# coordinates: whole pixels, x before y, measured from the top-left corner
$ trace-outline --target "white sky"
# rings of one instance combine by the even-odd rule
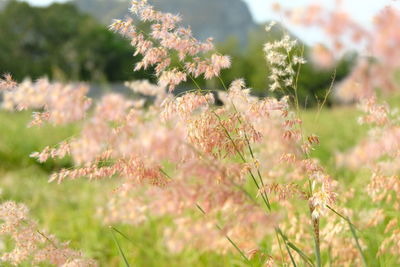
[[[256,21],[260,22],[265,20],[274,16],[273,12],[271,12],[270,7],[272,3],[276,2],[280,3],[283,7],[299,7],[314,3],[317,3],[324,6],[331,7],[335,4],[335,0],[242,0],[248,3]],[[372,18],[379,10],[388,5],[392,5],[399,6],[399,1],[393,0],[342,0],[342,3],[347,11],[358,21],[365,23],[370,23]]]
[[[55,1],[57,0],[26,0],[26,1],[36,5],[47,5],[53,2],[66,2],[62,0]]]
[[[313,3],[317,3],[329,7],[334,6],[335,0],[242,0],[247,3],[249,6],[254,18],[258,22],[263,22],[267,20],[283,21],[273,13],[270,7],[275,2],[279,2],[284,7],[301,7]],[[357,21],[363,24],[367,27],[371,25],[374,15],[385,6],[390,5],[396,6],[400,8],[400,0],[341,0],[345,8],[353,17]],[[303,28],[297,28],[289,25],[288,28],[295,33],[295,34],[308,43],[324,42],[324,36],[314,29],[306,30]],[[67,0],[26,0],[31,3],[38,5],[46,5],[53,2],[64,2]]]
[[[335,6],[335,0],[244,0],[249,6],[254,18],[258,22],[262,22],[271,19],[285,23],[284,19],[278,16],[271,10],[271,6],[274,2],[278,2],[281,6],[290,8],[303,7],[312,4],[317,3],[325,7],[330,8]],[[341,0],[343,7],[352,17],[356,21],[367,27],[371,27],[374,16],[384,7],[390,5],[400,8],[400,0]],[[304,41],[310,44],[317,43],[325,43],[325,36],[315,28],[307,29],[300,27],[296,27],[291,25],[287,25],[288,28]]]

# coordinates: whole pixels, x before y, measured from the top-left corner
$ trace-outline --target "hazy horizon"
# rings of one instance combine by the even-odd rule
[[[346,11],[353,16],[353,19],[367,27],[371,27],[374,16],[383,8],[388,5],[392,5],[400,8],[400,4],[398,1],[390,0],[343,0],[343,6]],[[272,3],[277,1],[267,0],[241,0],[247,3],[251,12],[255,22],[260,23],[270,20],[282,21],[285,25],[285,21],[271,10]],[[308,29],[306,30],[302,27],[298,27],[288,24],[290,25],[286,25],[291,31],[307,43],[311,44],[320,42],[324,44],[325,37],[323,34],[314,29]],[[288,7],[293,8],[305,6],[309,4],[318,2],[318,3],[328,7],[333,7],[336,0],[322,0],[318,1],[312,0],[288,0],[279,2],[284,7]],[[54,2],[66,2],[69,0],[24,0],[32,4],[44,6]]]

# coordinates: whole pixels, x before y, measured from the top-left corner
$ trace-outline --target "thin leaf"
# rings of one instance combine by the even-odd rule
[[[120,245],[114,233],[115,230],[112,228],[110,228],[111,230],[112,235],[113,239],[116,244],[120,254],[123,259],[124,262],[126,267],[130,267],[130,265]],[[119,234],[119,231],[118,232]]]
[[[327,204],[327,208],[337,215],[338,216],[342,218],[342,219],[346,221],[350,224],[351,224],[354,229],[358,231],[359,231],[355,225],[350,221],[350,219],[341,214],[334,209],[328,205]]]
[[[294,244],[289,241],[288,239],[282,232],[279,228],[277,228],[277,232],[281,235],[285,243],[286,244],[292,249],[298,253],[300,257],[304,259],[310,266],[315,266],[311,259],[300,249]]]
[[[285,248],[286,248],[292,263],[294,267],[297,267],[296,263],[291,252],[287,242],[288,241],[284,240]]]
[[[315,266],[311,259],[301,250],[296,246],[293,243],[289,242],[288,241],[288,246],[297,252],[310,266]]]
[[[287,237],[284,235],[280,229],[281,228],[275,228],[275,232],[278,234],[280,234],[284,242],[285,247],[288,253],[292,263],[294,267],[297,267],[296,263],[293,257],[293,255],[292,255],[288,245]]]
[[[362,249],[354,227],[352,223],[350,223],[350,219],[347,220],[347,221],[349,225],[351,232],[356,244],[358,250],[361,256],[363,263],[364,266],[368,266],[366,260],[365,256]]]
[[[231,244],[239,253],[244,259],[247,263],[250,263],[250,261],[244,253],[236,244],[228,235],[224,234],[225,237]],[[206,215],[206,213],[199,204],[195,203],[196,206],[205,217]],[[223,232],[222,228],[217,224],[215,224],[216,228],[222,232]]]
[[[328,209],[329,209],[337,215],[348,223],[351,233],[355,241],[356,245],[362,259],[363,264],[364,266],[368,266],[366,259],[360,244],[359,241],[359,239],[357,235],[356,230],[358,230],[355,226],[351,221],[349,217],[346,217],[335,210],[332,207],[328,206],[327,205]]]
[[[320,267],[321,265],[321,261],[320,248],[319,243],[315,234],[313,235],[314,237],[315,253],[317,262],[317,266]]]
[[[134,242],[128,237],[123,233],[116,228],[111,226],[110,228],[119,234],[123,237],[130,242],[134,244]]]

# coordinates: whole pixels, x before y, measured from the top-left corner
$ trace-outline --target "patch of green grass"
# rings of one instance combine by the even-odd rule
[[[357,124],[357,118],[362,114],[356,107],[340,107],[333,109],[324,109],[319,113],[315,110],[308,110],[302,113],[304,129],[305,134],[316,134],[320,139],[320,143],[312,153],[312,156],[319,159],[330,175],[339,182],[338,199],[339,202],[338,207],[342,205],[352,210],[354,214],[352,219],[355,224],[360,220],[372,219],[366,217],[365,211],[380,208],[387,210],[391,210],[390,205],[375,204],[367,194],[366,188],[370,181],[371,175],[369,170],[363,170],[355,171],[345,168],[337,167],[335,154],[348,151],[358,143],[362,138],[367,136],[368,127]],[[395,257],[385,254],[378,259],[376,256],[379,250],[379,247],[384,238],[383,234],[387,223],[388,222],[384,222],[375,227],[364,229],[357,233],[365,246],[364,251],[369,266],[393,266],[397,265]],[[355,189],[353,197],[349,199],[347,203],[340,203],[341,194],[349,193],[349,189]],[[397,96],[387,100],[391,106],[400,101]]]
[[[71,161],[65,160],[60,162],[54,161],[44,164],[40,164],[28,157],[33,151],[41,151],[46,145],[54,145],[77,132],[77,126],[54,127],[48,126],[41,128],[26,128],[30,118],[29,113],[12,113],[1,111],[0,116],[0,186],[1,192],[0,201],[11,200],[25,204],[31,209],[31,217],[37,220],[42,228],[55,235],[61,240],[70,240],[73,248],[81,250],[88,256],[94,258],[100,262],[102,266],[124,266],[108,225],[103,225],[100,217],[96,214],[98,207],[103,205],[110,196],[112,189],[117,188],[117,180],[89,181],[82,179],[71,181],[65,181],[60,185],[56,183],[48,183],[48,178],[52,171],[71,165]],[[162,241],[164,227],[168,225],[168,219],[154,219],[143,225],[135,227],[123,225],[115,226],[129,238],[130,242],[117,235],[122,248],[132,266],[240,266],[240,256],[234,255],[222,256],[212,253],[201,253],[189,250],[177,255],[169,254]]]
[[[361,114],[355,107],[339,107],[334,109],[322,109],[320,113],[316,110],[309,110],[302,112],[303,125],[305,134],[316,134],[320,140],[320,144],[312,154],[312,156],[318,158],[325,164],[334,165],[335,155],[338,152],[345,152],[355,145],[360,138],[366,134],[366,128],[357,123],[357,119]]]
[[[49,171],[55,168],[58,168],[71,165],[68,160],[54,161],[44,164],[38,164],[36,160],[29,157],[32,152],[41,151],[46,145],[54,145],[76,133],[77,129],[77,126],[71,125],[60,127],[54,127],[47,125],[40,127],[36,127],[28,128],[28,123],[30,119],[30,112],[15,113],[2,111],[0,113],[0,169],[5,170],[12,170],[37,166],[42,169]]]
[[[31,208],[32,217],[38,220],[40,226],[54,234],[61,240],[71,240],[71,246],[98,260],[102,266],[124,266],[108,225],[104,225],[96,214],[97,208],[106,202],[117,181],[109,180],[91,182],[83,179],[65,182],[61,185],[46,182],[52,171],[72,164],[69,160],[51,162],[43,165],[28,157],[31,152],[41,150],[47,145],[54,145],[77,132],[77,126],[33,128],[29,129],[26,126],[30,118],[28,113],[16,113],[0,112],[0,187],[3,191],[1,200],[12,200],[26,204]],[[356,123],[359,112],[352,106],[332,109],[324,109],[319,113],[315,110],[302,111],[304,133],[318,135],[321,143],[312,154],[313,156],[319,158],[330,174],[341,183],[340,190],[343,194],[348,188],[356,188],[355,196],[347,205],[356,213],[366,207],[373,207],[364,189],[369,180],[368,174],[352,172],[346,169],[336,169],[335,164],[335,153],[346,151],[356,144],[359,139],[366,134],[367,129]],[[154,219],[143,225],[135,227],[117,224],[116,228],[129,237],[129,241],[120,235],[115,234],[131,266],[244,266],[239,254],[231,254],[223,256],[211,253],[201,253],[190,249],[176,255],[169,254],[162,241],[163,230],[169,223],[169,219]],[[365,252],[369,261],[375,266],[391,266],[393,259],[387,257],[377,261],[375,256],[382,238],[372,231],[360,232],[360,236],[368,247]]]

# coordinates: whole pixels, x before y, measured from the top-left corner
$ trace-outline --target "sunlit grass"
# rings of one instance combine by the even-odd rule
[[[113,180],[103,181],[90,181],[84,180],[66,181],[61,185],[47,182],[49,175],[52,171],[72,164],[67,160],[41,165],[28,157],[30,153],[44,148],[45,144],[55,144],[76,132],[76,126],[56,128],[47,126],[43,129],[27,129],[26,125],[30,118],[29,114],[0,112],[0,184],[2,200],[12,200],[25,203],[30,207],[33,217],[37,219],[42,227],[53,233],[61,240],[71,240],[71,247],[84,251],[88,256],[97,259],[104,266],[125,266],[116,246],[109,226],[103,224],[97,214],[97,208],[105,203],[115,184]],[[319,115],[315,110],[302,111],[303,126],[306,133],[314,133],[319,136],[321,144],[313,153],[326,167],[329,173],[342,184],[339,192],[345,192],[347,188],[356,188],[356,197],[348,203],[355,213],[366,205],[372,205],[367,195],[362,192],[369,178],[361,172],[357,173],[344,169],[334,168],[336,152],[349,150],[366,132],[366,128],[360,126],[355,123],[359,112],[353,107],[343,107],[332,109],[323,109]],[[118,240],[131,266],[241,266],[240,255],[229,255],[221,256],[211,253],[205,253],[189,250],[177,255],[170,254],[164,246],[162,238],[164,227],[169,224],[169,218],[164,219],[151,219],[146,224],[136,227],[120,225],[115,227],[127,236],[129,240],[117,235]],[[367,245],[366,251],[367,261],[389,267],[393,259],[382,257],[381,262],[377,262],[375,256],[382,238],[374,234],[375,230],[359,233]]]
[[[97,213],[97,208],[103,204],[116,186],[113,180],[103,181],[88,181],[83,179],[72,181],[66,181],[60,185],[56,183],[48,183],[48,178],[51,172],[71,164],[68,160],[47,163],[42,165],[29,158],[31,152],[40,150],[49,144],[56,144],[75,133],[76,126],[56,128],[48,126],[41,129],[27,129],[27,124],[31,116],[27,113],[16,113],[0,112],[0,187],[2,191],[0,197],[2,201],[9,200],[24,203],[31,209],[32,217],[38,220],[40,226],[54,234],[61,240],[70,240],[73,248],[84,251],[86,255],[99,261],[102,266],[123,266],[118,250],[113,240],[109,226],[103,224]],[[116,227],[129,237],[131,241],[119,239],[131,266],[232,266],[236,262],[240,262],[235,255],[231,255],[223,257],[212,253],[199,253],[195,251],[187,251],[178,255],[172,255],[168,253],[162,242],[163,229],[168,223],[168,219],[152,219],[146,224],[136,227],[120,225]]]

